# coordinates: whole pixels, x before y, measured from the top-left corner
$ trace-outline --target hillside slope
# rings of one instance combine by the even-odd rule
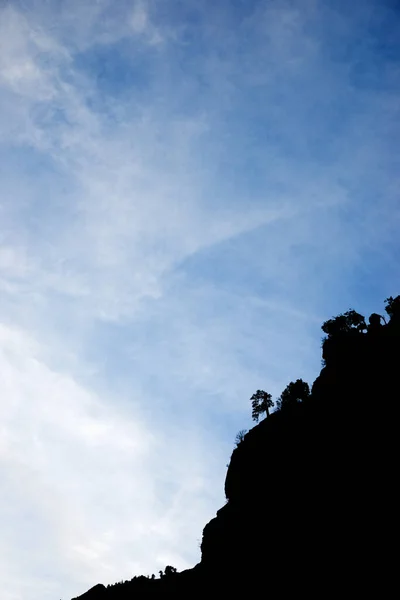
[[[395,518],[397,510],[397,405],[399,394],[400,341],[399,328],[393,324],[363,333],[355,332],[335,336],[324,344],[325,365],[313,385],[310,399],[288,411],[276,412],[252,429],[233,452],[225,481],[227,503],[205,527],[203,533],[201,562],[193,569],[156,580],[139,578],[123,585],[107,588],[99,586],[80,598],[87,600],[159,596],[167,594],[183,597],[212,592],[234,597],[265,594],[284,597],[294,593],[323,597],[335,595],[385,594],[392,586],[394,570]]]

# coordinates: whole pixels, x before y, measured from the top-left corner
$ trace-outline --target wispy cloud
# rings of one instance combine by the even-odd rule
[[[315,376],[319,366],[319,322],[353,304],[362,311],[376,310],[398,280],[398,86],[398,13],[388,4],[371,0],[351,9],[345,2],[306,1],[299,7],[291,2],[207,3],[102,2],[17,2],[0,7],[0,291],[1,470],[2,486],[2,592],[6,599],[71,597],[100,580],[109,582],[173,564],[181,568],[196,562],[202,527],[222,501],[224,470],[236,431],[249,424],[248,397],[261,386],[277,395],[291,378]]]
[[[1,419],[2,432],[1,447],[3,487],[2,504],[3,581],[7,581],[6,594],[19,590],[22,598],[35,579],[38,598],[42,586],[50,585],[53,596],[62,589],[78,591],[100,576],[115,580],[121,573],[140,572],[163,567],[163,561],[177,559],[183,567],[197,558],[197,545],[183,558],[180,547],[188,536],[194,536],[194,523],[201,529],[201,521],[207,516],[204,463],[198,460],[199,441],[196,432],[188,430],[179,433],[179,440],[173,439],[176,427],[172,422],[167,431],[151,432],[140,412],[137,394],[133,397],[129,407],[120,408],[114,398],[97,396],[69,377],[48,367],[41,359],[41,348],[24,334],[2,326],[0,333],[1,347],[2,396]],[[180,443],[185,443],[185,457],[181,456]],[[118,546],[118,561],[113,554]]]

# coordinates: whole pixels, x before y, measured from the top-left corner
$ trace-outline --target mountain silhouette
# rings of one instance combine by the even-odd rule
[[[398,296],[387,306],[394,309],[387,324],[371,315],[368,327],[354,310],[339,316],[338,327],[329,320],[328,335],[323,344],[323,367],[306,400],[293,405],[289,410],[277,410],[241,437],[232,454],[225,482],[226,503],[203,529],[200,564],[180,573],[168,566],[160,578],[139,577],[107,587],[99,585],[80,596],[80,600],[161,597],[168,595],[181,598],[214,594],[229,598],[270,596],[286,598],[293,594],[313,597],[378,595],[383,598],[393,592],[395,567],[396,521],[398,509],[397,475],[398,451],[397,415],[400,378],[400,325]]]

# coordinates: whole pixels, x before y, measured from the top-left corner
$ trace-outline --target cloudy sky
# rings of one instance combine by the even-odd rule
[[[351,306],[365,313],[383,310],[383,298],[399,293],[399,159],[400,15],[397,0],[202,0],[11,0],[0,0],[0,575],[2,600],[67,600],[99,582],[110,583],[171,565],[184,569],[198,562],[202,528],[224,502],[223,483],[236,431],[251,427],[249,398],[258,387],[278,395],[289,381],[300,377],[312,382],[320,369],[320,323]]]

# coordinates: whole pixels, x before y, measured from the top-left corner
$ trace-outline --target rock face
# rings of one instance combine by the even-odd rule
[[[162,580],[140,588],[129,584],[119,590],[107,589],[104,598],[130,597],[135,591],[138,598],[172,593],[176,597],[190,597],[194,594],[218,593],[226,597],[254,597],[264,594],[282,597],[301,594],[321,598],[337,595],[343,596],[384,595],[390,589],[393,572],[395,533],[394,527],[398,501],[396,475],[398,458],[396,413],[399,396],[400,338],[398,330],[388,326],[370,334],[359,333],[330,340],[324,347],[325,365],[313,386],[310,399],[288,411],[276,412],[252,429],[233,452],[225,482],[227,503],[205,527],[203,533],[201,563],[193,569],[177,575],[172,581]]]
[[[202,548],[202,562],[206,568],[227,574],[233,584],[229,591],[234,594],[236,585],[255,592],[262,585],[268,593],[288,594],[301,592],[318,596],[333,593],[359,593],[387,584],[391,551],[385,540],[389,532],[393,530],[397,492],[394,480],[398,459],[397,436],[394,430],[399,394],[400,339],[397,331],[388,327],[373,335],[359,333],[330,340],[325,366],[313,386],[311,400],[286,413],[275,413],[251,430],[233,452],[225,483],[225,490],[228,503],[204,529]]]

